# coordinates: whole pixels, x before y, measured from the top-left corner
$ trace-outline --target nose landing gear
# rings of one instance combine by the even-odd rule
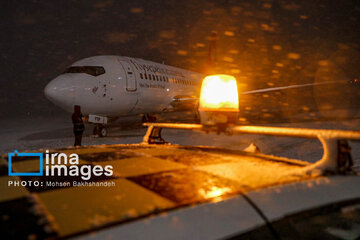
[[[101,124],[97,124],[94,126],[93,133],[93,134],[98,136],[101,137],[106,137],[107,135],[107,130],[105,126]]]

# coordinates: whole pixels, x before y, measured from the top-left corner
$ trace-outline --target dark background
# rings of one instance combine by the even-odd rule
[[[262,1],[176,0],[158,1],[136,0],[132,1],[52,0],[43,1],[27,0],[7,0],[0,3],[0,60],[1,71],[0,84],[0,117],[45,116],[63,112],[44,98],[43,89],[48,82],[64,71],[66,67],[79,59],[95,55],[119,55],[143,58],[196,71],[202,71],[208,54],[209,37],[214,30],[217,34],[217,72],[234,74],[242,84],[244,90],[323,81],[348,80],[359,76],[360,51],[360,2],[353,0],[336,1],[266,0]],[[349,94],[342,94],[338,87],[330,87],[324,93],[340,102]],[[292,97],[292,101],[302,105],[302,94]],[[278,102],[277,96],[258,100]],[[289,102],[289,95],[281,99]],[[347,102],[358,101],[352,99]]]

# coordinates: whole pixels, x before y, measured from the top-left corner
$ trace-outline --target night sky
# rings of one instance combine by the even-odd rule
[[[359,76],[360,50],[360,1],[333,1],[269,0],[259,1],[181,0],[153,1],[141,0],[125,1],[105,0],[101,1],[81,0],[49,0],[45,1],[25,0],[7,0],[1,2],[0,9],[0,42],[1,79],[0,98],[0,117],[29,116],[44,116],[62,111],[47,100],[43,93],[44,86],[63,71],[66,67],[79,59],[95,55],[119,55],[142,58],[201,72],[207,57],[209,40],[212,31],[217,32],[217,71],[234,75],[246,84],[246,89],[251,89],[321,81],[350,79]]]

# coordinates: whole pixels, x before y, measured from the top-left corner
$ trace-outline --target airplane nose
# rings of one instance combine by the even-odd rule
[[[66,110],[70,108],[70,112],[72,109],[72,107],[75,96],[75,87],[72,80],[69,76],[66,76],[60,75],[48,83],[45,88],[44,91],[46,98],[55,104],[65,109]]]
[[[46,86],[44,90],[44,91],[46,98],[50,100],[51,102],[54,98],[55,100],[56,91],[56,87],[52,79],[52,81],[49,82]]]

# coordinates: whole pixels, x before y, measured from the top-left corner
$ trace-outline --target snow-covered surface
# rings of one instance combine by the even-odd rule
[[[196,206],[189,207],[142,220],[131,223],[118,226],[77,238],[79,239],[157,239],[219,239],[233,234],[251,229],[264,224],[264,222],[251,206],[240,196],[216,203],[208,203]]]
[[[197,169],[214,175],[241,182],[251,200],[255,202],[270,220],[275,220],[283,216],[330,203],[360,197],[359,187],[360,181],[359,176],[334,176],[309,179],[293,174],[275,162],[268,164],[255,160],[249,154],[247,162],[227,161],[220,165],[212,164],[205,166],[192,166],[193,170]],[[139,238],[168,239],[175,238],[179,239],[193,237],[207,239],[218,238],[249,230],[264,223],[240,194],[239,196],[218,202],[206,203],[188,207],[143,219],[129,224],[125,224],[110,228],[88,236],[100,239],[116,235],[117,238]],[[204,145],[241,150],[253,143],[257,145],[263,153],[303,159],[312,162],[322,157],[321,143],[314,144],[315,140],[310,139],[249,135],[226,136],[185,130],[165,130],[162,135],[166,140],[183,145]],[[22,119],[11,121],[4,121],[0,132],[2,139],[7,139],[0,144],[2,153],[16,150],[21,151],[43,148],[60,148],[71,146],[73,142],[71,119]],[[111,144],[140,143],[147,129],[130,122],[125,122],[120,126],[110,129],[110,136],[105,138],[91,138],[91,127],[88,126],[83,140],[85,145],[99,144]],[[350,130],[359,130],[359,120],[349,120],[341,122],[323,122],[280,124],[275,126],[317,128],[330,128]],[[155,146],[144,151],[144,153],[161,150],[170,152],[174,154],[173,146],[161,147]],[[359,167],[359,143],[352,143],[355,162]],[[218,158],[226,157],[218,153]],[[77,150],[82,152],[85,147]],[[256,174],[252,169],[257,169]]]
[[[233,136],[217,135],[214,133],[207,134],[202,132],[194,132],[186,130],[164,129],[162,134],[164,139],[172,143],[183,145],[196,145],[213,146],[231,149],[243,150],[251,143],[255,143],[260,149],[262,153],[267,154],[305,160],[310,162],[314,162],[320,159],[323,155],[321,143],[315,139],[264,136],[262,135],[243,135]],[[70,117],[66,118],[40,119],[33,118],[27,119],[4,119],[0,120],[0,135],[2,140],[0,144],[0,153],[13,152],[15,149],[20,151],[53,148],[61,148],[73,145],[73,140],[72,126]],[[83,139],[83,145],[120,144],[138,143],[142,141],[143,137],[146,132],[146,128],[141,127],[139,122],[135,123],[138,119],[128,118],[121,121],[119,126],[116,126],[109,129],[109,136],[104,138],[96,138],[91,136],[92,132],[92,125],[86,125],[86,130]],[[360,130],[360,119],[354,119],[352,120],[338,121],[334,122],[328,121],[321,121],[297,123],[275,124],[267,125],[270,126],[277,126],[306,128],[327,129]],[[359,169],[360,163],[360,142],[349,142],[352,149],[352,155],[357,169]]]
[[[304,210],[313,208],[315,206],[321,206],[346,200],[359,198],[360,194],[360,176],[333,176],[329,177],[326,177],[300,182],[285,185],[278,187],[273,187],[252,192],[246,193],[271,221],[278,219],[287,215],[296,213]]]
[[[41,148],[45,149],[56,148],[61,148],[73,146],[74,142],[74,136],[72,130],[71,116],[65,116],[67,117],[45,119],[41,118],[17,119],[4,119],[0,120],[0,135],[2,140],[0,143],[0,152],[5,153],[16,150],[22,151],[29,150],[36,150]],[[109,137],[103,138],[97,138],[92,136],[92,132],[93,126],[86,124],[85,131],[82,141],[82,145],[94,145],[128,143],[137,143],[141,142],[143,136],[146,131],[146,128],[139,128],[140,124],[135,124],[131,123],[132,128],[128,128],[130,123],[126,122],[126,127],[116,126],[109,131]]]
[[[111,238],[123,239],[218,239],[231,236],[235,234],[239,234],[264,224],[264,221],[259,217],[242,196],[238,196],[216,203],[207,203],[196,206],[192,206],[149,218],[136,221],[132,223],[117,226],[83,236],[78,239],[113,239]],[[324,206],[328,204],[359,198],[360,194],[360,178],[357,176],[336,176],[338,177],[321,178],[263,189],[247,193],[247,195],[259,208],[270,222],[292,214],[311,209]]]

